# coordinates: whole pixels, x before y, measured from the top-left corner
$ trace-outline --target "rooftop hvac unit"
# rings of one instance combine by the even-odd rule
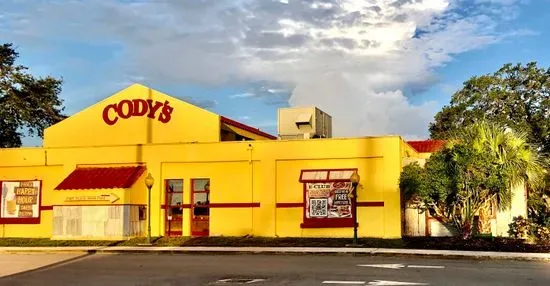
[[[302,139],[325,138],[332,138],[332,120],[331,116],[316,107],[292,107],[290,108],[280,108],[278,111],[278,134],[281,139]]]

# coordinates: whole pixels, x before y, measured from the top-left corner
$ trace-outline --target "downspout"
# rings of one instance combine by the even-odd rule
[[[253,148],[252,144],[248,144],[247,150],[249,151],[249,160],[250,170],[251,196],[251,203],[254,203],[254,174],[253,155]],[[252,227],[252,234],[250,235],[254,235],[254,209],[252,206],[252,214],[251,219],[252,219],[251,223]]]

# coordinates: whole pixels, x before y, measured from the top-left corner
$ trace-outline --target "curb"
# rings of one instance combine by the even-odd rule
[[[74,247],[68,246],[70,247],[0,247],[0,253],[96,253],[100,250],[107,247]]]
[[[465,251],[439,250],[407,249],[365,248],[350,248],[294,247],[156,247],[152,246],[140,247],[135,247],[114,246],[110,247],[0,247],[0,253],[75,253],[75,252],[92,254],[96,253],[113,254],[134,253],[177,254],[249,254],[290,254],[345,255],[368,256],[399,256],[422,257],[450,259],[490,259],[544,261],[550,261],[550,253],[528,253],[506,252],[487,252]]]

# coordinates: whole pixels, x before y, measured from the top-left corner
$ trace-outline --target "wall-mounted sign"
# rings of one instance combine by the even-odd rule
[[[0,218],[5,219],[15,219],[40,218],[39,208],[41,191],[40,181],[12,181],[10,182],[2,182],[2,192],[0,208]]]
[[[353,188],[351,182],[327,182],[325,183],[306,183],[306,218],[352,218],[352,204],[349,195]]]
[[[113,125],[120,119],[127,119],[131,117],[137,117],[146,116],[152,119],[156,119],[164,124],[171,120],[171,115],[173,111],[173,107],[170,106],[168,101],[161,102],[157,101],[140,99],[126,100],[119,101],[119,103],[107,105],[103,111],[103,119],[106,124]]]
[[[119,198],[118,196],[112,193],[111,194],[105,195],[94,195],[76,196],[72,196],[66,197],[65,202],[79,202],[88,201],[86,202],[95,201],[108,201],[112,203],[116,202]]]

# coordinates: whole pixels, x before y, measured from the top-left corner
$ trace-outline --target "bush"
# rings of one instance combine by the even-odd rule
[[[535,236],[538,242],[541,243],[547,244],[550,243],[550,228],[546,226],[537,225],[535,231]]]
[[[550,242],[550,227],[543,225],[538,224],[531,221],[521,216],[513,217],[513,222],[509,224],[509,229],[508,234],[517,239],[527,239],[533,241],[537,241],[538,243],[549,244]]]
[[[518,216],[513,218],[513,222],[509,224],[509,227],[508,234],[517,239],[525,239],[529,238],[532,234],[532,232],[533,224],[527,219],[522,216]]]

